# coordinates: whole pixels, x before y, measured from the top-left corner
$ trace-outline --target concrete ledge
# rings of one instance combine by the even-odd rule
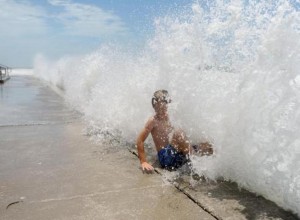
[[[155,152],[152,149],[148,150],[148,159],[155,168],[155,172],[163,176],[181,192],[183,193],[196,204],[211,215],[217,219],[235,219],[239,220],[246,219],[264,220],[267,219],[298,220],[298,216],[277,206],[274,202],[268,200],[261,196],[257,195],[239,187],[236,183],[222,180],[216,181],[218,182],[208,180],[203,177],[196,176],[191,173],[189,175],[190,170],[186,167],[184,167],[180,170],[171,172],[160,168]],[[137,157],[137,152],[134,146],[132,146],[127,149]]]

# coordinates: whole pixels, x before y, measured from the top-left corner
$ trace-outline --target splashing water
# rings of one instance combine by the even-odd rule
[[[193,162],[198,173],[214,179],[221,176],[236,182],[241,186],[262,195],[283,207],[300,214],[300,46],[300,22],[298,10],[285,1],[250,2],[236,1],[230,2],[216,1],[212,3],[204,2],[192,4],[191,11],[178,12],[155,20],[156,34],[138,54],[107,44],[89,55],[78,57],[65,57],[56,62],[51,62],[41,56],[37,57],[35,63],[35,71],[36,75],[52,83],[65,91],[67,101],[84,115],[91,128],[101,139],[103,133],[117,135],[132,143],[147,119],[153,112],[151,105],[151,96],[156,89],[167,89],[172,97],[173,102],[170,106],[170,114],[174,124],[183,128],[193,142],[210,139],[214,144],[217,154],[213,157],[193,157]]]

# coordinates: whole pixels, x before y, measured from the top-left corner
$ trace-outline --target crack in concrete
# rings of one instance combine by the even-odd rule
[[[219,220],[222,218],[219,218],[203,205],[198,201],[191,196],[193,195],[191,195],[183,189],[182,189],[178,186],[177,186],[174,184],[173,184],[175,188],[184,194],[192,201],[196,204],[206,212],[216,219]]]

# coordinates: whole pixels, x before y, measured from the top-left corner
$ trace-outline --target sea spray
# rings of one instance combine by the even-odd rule
[[[39,55],[35,62],[35,71],[36,75],[52,83],[65,91],[67,101],[84,115],[91,128],[91,133],[95,132],[98,138],[107,138],[107,134],[115,135],[133,144],[137,135],[147,119],[153,112],[151,105],[151,96],[156,89],[168,89],[173,101],[170,107],[170,117],[175,125],[184,129],[192,142],[211,141],[215,148],[215,155],[211,157],[192,157],[193,163],[197,172],[213,179],[221,176],[236,182],[241,186],[262,195],[283,207],[300,214],[300,139],[299,135],[300,125],[300,55],[299,12],[286,1],[254,2],[233,1],[225,3],[220,1],[204,2],[191,5],[191,11],[180,11],[155,20],[155,34],[140,52],[132,52],[113,45],[104,45],[93,53],[83,56],[63,58],[56,62],[51,62]]]

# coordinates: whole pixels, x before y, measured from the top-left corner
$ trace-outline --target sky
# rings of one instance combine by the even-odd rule
[[[138,47],[144,45],[146,40],[154,33],[154,22],[155,18],[164,16],[177,10],[182,11],[191,9],[191,5],[196,1],[200,3],[209,2],[212,0],[0,0],[0,64],[16,68],[32,68],[34,59],[37,54],[41,54],[52,60],[57,60],[66,55],[79,55],[88,53],[97,49],[103,44],[111,42],[117,44]],[[299,9],[300,5],[299,0],[287,0]]]
[[[38,53],[55,60],[65,55],[84,54],[97,49],[104,43],[112,42],[123,45],[131,44],[142,45],[154,30],[153,23],[155,18],[162,16],[175,8],[187,8],[192,4],[193,0],[82,0],[0,0],[0,64],[16,68],[32,68],[34,58]]]

